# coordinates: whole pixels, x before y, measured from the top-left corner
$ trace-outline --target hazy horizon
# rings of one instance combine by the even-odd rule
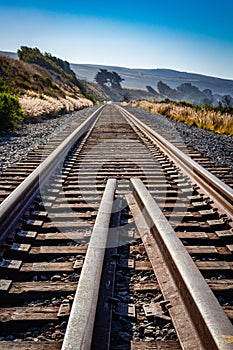
[[[57,0],[43,1],[14,0],[10,2],[2,0],[0,5],[1,17],[0,29],[3,34],[1,38],[1,50],[15,52],[22,46],[38,47],[42,52],[49,52],[72,63],[147,69],[171,69],[179,71],[228,79],[233,79],[232,63],[233,59],[233,23],[232,19],[233,7],[233,2],[229,0],[225,1],[220,4],[209,0],[204,2],[200,0],[188,4],[183,0],[152,1],[148,0],[142,4],[138,2],[127,0],[121,1],[116,4],[104,0],[97,2],[90,0],[87,6],[82,2],[72,0],[67,3]]]

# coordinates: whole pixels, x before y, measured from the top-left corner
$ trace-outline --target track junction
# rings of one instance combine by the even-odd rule
[[[233,301],[232,297],[233,281],[233,189],[233,175],[225,168],[219,168],[190,148],[179,142],[171,143],[160,133],[138,119],[118,105],[103,105],[74,130],[67,130],[66,134],[30,155],[23,163],[9,168],[0,175],[0,194],[2,202],[0,208],[1,255],[0,268],[0,292],[1,296],[0,315],[0,349],[64,350],[95,349],[233,349]]]

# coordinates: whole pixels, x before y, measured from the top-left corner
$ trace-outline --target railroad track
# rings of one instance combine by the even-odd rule
[[[41,162],[57,148],[72,132],[75,129],[79,126],[85,121],[86,117],[82,116],[78,115],[74,115],[73,121],[69,123],[64,127],[62,131],[58,132],[50,138],[46,145],[43,144],[36,147],[27,154],[28,155],[23,156],[21,160],[6,167],[5,161],[4,159],[1,165],[1,169],[5,169],[0,172],[0,203],[34,170],[39,166]]]
[[[119,349],[232,349],[233,337],[232,272],[233,268],[232,189],[173,147],[121,107],[108,105],[99,109],[56,149],[20,186],[4,199],[0,207],[1,233],[0,292],[1,296],[0,317],[0,349],[6,349]]]

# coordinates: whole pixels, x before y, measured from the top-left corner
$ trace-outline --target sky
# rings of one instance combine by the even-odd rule
[[[233,1],[199,0],[192,1],[178,0],[122,0],[115,1],[109,0],[90,0],[84,1],[62,0],[30,0],[0,0],[0,51],[11,51],[15,52],[22,46],[37,47],[43,52],[49,52],[72,63],[84,63],[135,68],[166,68],[220,77],[229,79],[233,79]]]

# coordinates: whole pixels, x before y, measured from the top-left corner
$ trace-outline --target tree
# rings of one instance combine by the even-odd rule
[[[108,69],[100,69],[100,71],[96,74],[95,79],[96,82],[102,86],[110,85],[112,88],[121,88],[121,86],[120,84],[124,79],[119,76],[116,72],[110,72],[106,70]]]
[[[156,95],[158,95],[157,91],[152,87],[148,85],[147,84],[146,89],[147,89],[149,93]]]
[[[222,102],[223,105],[227,107],[232,105],[233,101],[232,97],[229,95],[224,95],[221,102]]]
[[[17,121],[22,123],[23,119],[24,114],[21,108],[20,103],[17,97],[13,96],[7,92],[0,92],[0,129],[4,131],[10,130],[14,130],[16,126]]]
[[[166,84],[161,81],[160,80],[157,84],[157,86],[159,93],[163,95],[168,97],[170,99],[176,99],[177,97],[177,93],[176,89],[173,89]]]
[[[129,101],[130,103],[131,98],[130,100],[130,96],[128,92],[125,92],[123,96],[123,101],[128,103]]]
[[[121,85],[120,84],[124,79],[119,76],[116,72],[109,73],[111,74],[111,84],[113,88],[121,88]]]
[[[96,74],[95,78],[96,82],[102,86],[103,86],[108,83],[108,73],[107,69],[100,69],[100,71]]]

